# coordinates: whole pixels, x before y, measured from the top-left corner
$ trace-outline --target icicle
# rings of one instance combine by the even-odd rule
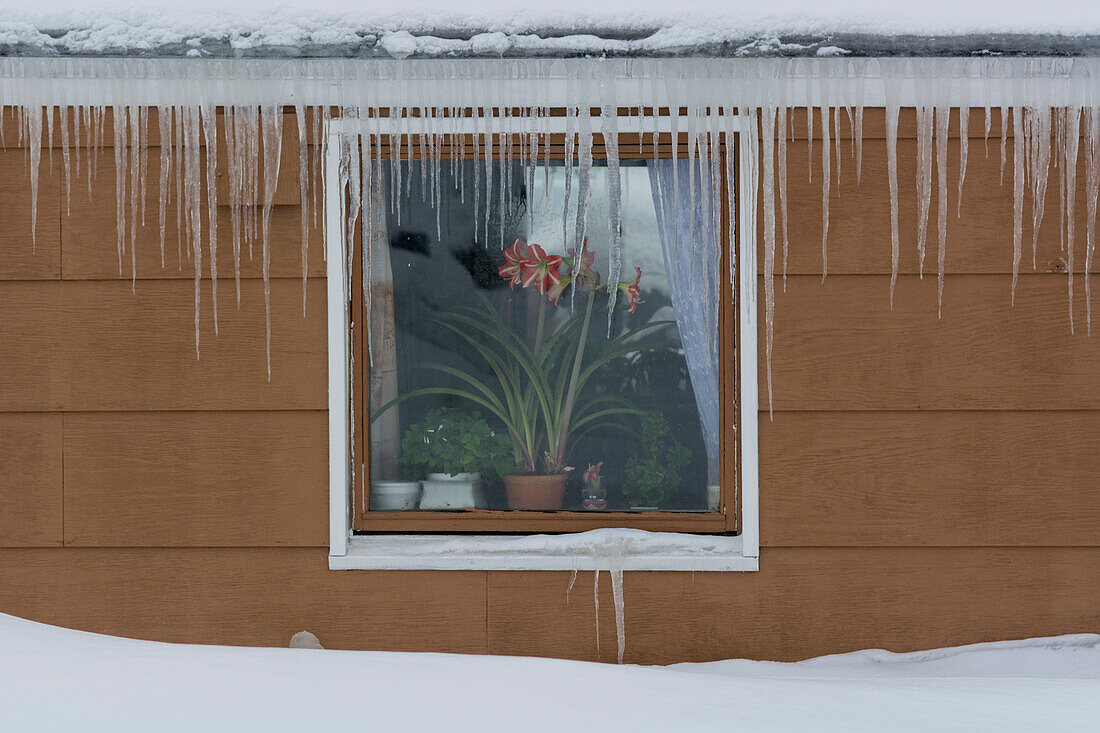
[[[813,157],[814,135],[814,116],[815,108],[811,73],[807,73],[806,78],[806,104],[805,111],[807,120],[808,168],[808,181],[812,182]]]
[[[931,178],[932,154],[933,108],[921,104],[917,109],[917,151],[916,190],[918,198],[917,237],[917,247],[919,262],[919,276],[923,277],[928,220],[930,209],[932,182]]]
[[[49,170],[52,176],[53,171],[54,157],[53,149],[54,139],[53,129],[54,123],[54,107],[50,105],[45,108],[46,134],[49,162]]]
[[[310,187],[312,194],[311,208],[313,215],[313,227],[317,227],[321,207],[318,203],[318,195],[322,185],[320,179],[321,164],[322,158],[318,150],[314,150],[314,159],[310,169],[311,180]],[[311,109],[311,119],[313,131],[313,139],[318,146],[322,146],[324,142],[322,128],[322,109],[315,105]],[[326,104],[325,109],[327,115],[328,108]]]
[[[839,187],[840,182],[842,163],[841,144],[840,121],[840,114],[841,108],[839,105],[832,108],[832,132],[835,148],[833,158],[835,162],[836,172],[836,181]],[[853,142],[853,153],[854,151],[854,140]]]
[[[697,260],[693,243],[696,220],[696,162],[698,158],[698,148],[699,142],[697,124],[698,113],[693,99],[689,98],[689,102],[686,109],[687,115],[686,135],[688,144],[687,159],[688,186],[689,192],[687,211],[688,217],[689,246],[692,246],[689,255],[691,262],[690,277],[695,278]]]
[[[309,224],[308,176],[309,172],[306,108],[299,102],[295,107],[295,117],[297,122],[299,145],[299,195],[301,219],[301,266],[302,288],[302,315],[306,316],[306,302],[308,270]]]
[[[234,265],[234,277],[237,308],[240,309],[240,259],[242,231],[240,196],[238,185],[238,175],[239,167],[238,160],[239,144],[237,138],[237,130],[239,123],[236,106],[230,106],[225,109],[223,122],[226,156],[226,175],[230,213],[230,221],[232,233],[232,254]]]
[[[968,159],[969,121],[969,114],[970,110],[968,98],[964,98],[963,103],[959,108],[960,128],[960,156],[957,197],[957,218],[961,218],[961,204],[963,196],[963,187],[965,178]]]
[[[1045,211],[1045,202],[1048,184],[1051,155],[1051,110],[1047,106],[1029,110],[1033,117],[1034,126],[1031,134],[1035,142],[1036,157],[1031,178],[1032,182],[1033,267],[1037,267],[1037,249],[1038,237]]]
[[[1014,306],[1014,298],[1019,272],[1019,267],[1022,255],[1022,224],[1024,181],[1024,140],[1022,120],[1022,107],[1016,107],[1013,111],[1014,151],[1013,169],[1014,175],[1014,210],[1013,233],[1013,258],[1011,296],[1011,301]],[[1002,122],[1002,130],[1006,123]]]
[[[590,195],[590,183],[592,160],[592,122],[589,108],[582,108],[578,117],[578,168],[577,172],[578,190],[575,229],[574,246],[579,253],[583,244],[587,229],[587,212]],[[615,282],[609,272],[609,282]]]
[[[748,195],[748,193],[740,191],[734,165],[735,156],[731,151],[725,157],[726,196],[727,226],[725,234],[728,244],[726,255],[728,264],[729,292],[735,313],[738,310],[737,297],[738,219],[736,206],[740,195]],[[726,105],[725,110],[725,138],[728,144],[735,139],[736,129],[733,107]],[[716,287],[719,280],[716,272]],[[752,161],[748,161],[748,165],[752,166]]]
[[[270,218],[277,190],[281,155],[283,114],[278,106],[269,106],[264,108],[261,115],[262,123],[264,165],[264,193],[262,219],[262,265],[265,306],[265,328],[268,380],[271,380],[271,359],[270,352],[271,330],[270,303],[270,247],[269,240]]]
[[[1091,336],[1091,276],[1092,262],[1096,244],[1095,235],[1098,195],[1100,195],[1100,109],[1094,107],[1086,108],[1086,118],[1089,134],[1086,146],[1086,254],[1084,280],[1088,332]]]
[[[597,653],[600,651],[599,618],[599,568],[597,567],[594,571],[594,596],[596,645]]]
[[[184,154],[184,107],[175,107],[175,128],[173,154],[176,161],[175,170],[176,205],[177,253],[178,270],[182,271],[183,256],[182,249],[182,244],[184,236],[183,213],[183,173],[186,162],[186,158]],[[120,260],[120,276],[121,274],[121,258]]]
[[[127,155],[129,150],[126,143],[127,133],[126,123],[127,119],[125,108],[114,108],[112,115],[115,168],[116,214],[116,227],[118,266],[119,277],[123,275],[123,256],[125,248],[126,232],[126,174],[128,167]]]
[[[773,408],[772,397],[771,360],[774,337],[774,272],[775,250],[774,181],[774,159],[775,107],[766,106],[761,109],[761,141],[762,145],[760,183],[763,199],[764,239],[764,268],[766,348],[766,367],[768,387],[768,407],[771,416]],[[828,149],[829,145],[823,145],[823,149]],[[827,174],[822,177],[827,181]]]
[[[198,109],[192,106],[183,107],[183,152],[185,165],[184,176],[184,206],[186,210],[186,220],[194,270],[194,312],[196,359],[200,357],[200,311],[202,266],[201,219],[201,184],[200,161],[200,123]]]
[[[938,187],[937,204],[937,221],[938,245],[937,268],[938,317],[942,318],[942,303],[944,280],[947,224],[947,161],[950,107],[941,105],[935,109],[935,147]]]
[[[480,228],[477,215],[480,200],[481,176],[480,150],[482,139],[481,126],[482,110],[476,107],[471,110],[474,122],[472,139],[473,145],[473,157],[471,165],[473,170],[474,178],[473,204],[474,212],[474,242],[478,243]]]
[[[787,107],[783,106],[778,109],[778,136],[778,178],[783,240],[783,288],[786,293],[786,284],[788,264],[788,246],[789,242],[788,231],[787,173],[787,130],[789,111]],[[730,210],[730,218],[734,218],[733,210],[731,205]],[[862,115],[862,106],[859,113]],[[862,120],[861,116],[856,119]]]
[[[145,217],[148,173],[148,121],[151,109],[147,106],[139,106],[138,110],[139,114],[139,125],[138,148],[140,183],[140,208],[141,224],[143,228],[146,222]]]
[[[206,155],[206,180],[207,196],[209,249],[212,301],[212,313],[215,335],[218,334],[217,264],[217,220],[218,216],[217,201],[217,120],[214,105],[204,104],[201,109]]]
[[[126,112],[129,119],[129,162],[130,212],[130,249],[132,292],[136,292],[136,236],[139,223],[140,164],[140,131],[139,108],[131,106],[126,108]]]
[[[1056,152],[1053,156],[1053,165],[1059,172],[1059,184],[1058,188],[1059,198],[1059,243],[1061,252],[1066,252],[1066,171],[1064,163],[1067,143],[1066,137],[1067,117],[1067,110],[1062,108],[1055,111],[1053,122]]]
[[[160,256],[162,270],[166,265],[165,249],[166,233],[166,214],[172,158],[171,135],[172,107],[161,106],[158,110],[158,127],[160,139],[160,159],[158,202],[158,213]]]
[[[899,198],[898,191],[898,164],[897,153],[898,131],[898,120],[900,108],[899,93],[895,83],[896,79],[885,78],[886,104],[885,114],[886,132],[886,147],[888,170],[888,181],[890,196],[891,238],[891,262],[890,305],[893,309],[894,293],[899,270],[900,243],[898,219]]]
[[[574,161],[576,117],[576,109],[571,104],[566,110],[566,131],[564,165],[564,200],[562,212],[562,238],[563,246],[568,246],[569,238],[568,214],[572,190],[573,169]],[[571,288],[571,293],[576,289]]]
[[[672,167],[673,191],[673,201],[680,201],[679,192],[679,141],[680,91],[679,80],[676,74],[668,73],[665,77],[666,91],[669,102],[669,109],[671,149],[671,158],[674,162]],[[674,244],[673,248],[674,256],[678,255],[679,241],[679,227],[674,227]]]
[[[43,111],[40,105],[32,102],[29,108],[25,106],[21,107],[20,144],[26,143],[28,152],[31,202],[31,225],[32,253],[36,253],[37,209],[43,127]],[[121,274],[121,252],[119,268]]]
[[[70,214],[71,186],[70,152],[69,117],[69,107],[59,107],[59,114],[65,186],[66,215]]]
[[[821,155],[822,167],[822,235],[821,247],[822,255],[822,282],[827,275],[827,244],[829,220],[829,204],[831,173],[830,162],[830,119],[829,110],[824,99],[821,109],[822,127],[822,151]],[[823,91],[823,98],[827,96]]]
[[[372,239],[376,230],[375,217],[379,215],[380,209],[377,203],[381,187],[375,184],[375,167],[372,163],[372,142],[370,134],[362,134],[360,138],[362,147],[362,170],[363,190],[362,194],[361,231],[362,265],[363,273],[362,277],[365,321],[363,330],[366,335],[367,359],[368,367],[374,367],[374,348],[371,324],[373,301]]]
[[[500,181],[498,201],[499,237],[499,247],[502,252],[505,247],[505,224],[507,220],[507,213],[510,209],[510,201],[512,186],[511,174],[512,146],[512,137],[510,131],[510,107],[505,106],[504,111],[504,117],[501,123],[502,127],[499,137],[499,154],[498,159],[500,174]]]
[[[493,183],[494,173],[493,168],[494,156],[493,152],[495,119],[493,108],[489,108],[486,112],[486,130],[484,163],[485,187],[484,228],[484,240],[487,248],[490,238],[489,233],[493,195]],[[503,140],[500,141],[501,148],[503,148]],[[499,224],[503,227],[503,221]]]
[[[1000,110],[1001,123],[1000,148],[1001,155],[1000,164],[1000,179],[1002,187],[1004,182],[1004,172],[1006,160],[1007,127],[1008,123],[1009,107],[1007,102],[1002,102]],[[1015,113],[1017,113],[1023,108],[1017,108]]]
[[[710,110],[707,117],[708,125],[710,172],[708,186],[710,193],[709,203],[711,210],[711,225],[710,232],[714,239],[710,267],[715,276],[709,280],[712,292],[707,293],[704,302],[705,308],[704,321],[709,334],[719,334],[719,318],[721,298],[720,279],[721,247],[716,245],[721,241],[722,217],[721,127],[720,123],[719,110],[715,107]],[[708,360],[708,371],[711,364]],[[699,248],[705,251],[705,246]]]
[[[857,187],[861,187],[861,179],[863,148],[864,95],[866,89],[865,85],[866,71],[864,68],[863,77],[859,83],[858,92],[858,102],[855,110],[854,131],[856,158],[856,173]]]
[[[617,105],[614,94],[614,80],[609,74],[601,78],[600,94],[603,105],[601,109],[601,126],[605,147],[607,170],[608,220],[609,235],[608,300],[608,338],[612,333],[613,319],[618,290],[617,285],[621,277],[622,267],[622,240],[620,234],[621,196],[621,184],[619,164]],[[582,161],[581,188],[586,194],[588,174],[583,170],[584,166],[591,166],[591,141],[586,147],[582,142]],[[578,239],[575,252],[580,253],[583,239]],[[581,211],[578,206],[578,218]]]
[[[609,572],[611,577],[612,591],[615,613],[617,645],[617,661],[619,665],[623,663],[625,647],[625,608],[623,590],[623,575],[622,558],[616,558],[611,564]]]
[[[74,139],[75,169],[75,176],[79,178],[81,166],[81,149],[82,145],[80,135],[84,118],[83,113],[89,108],[85,105],[71,107]],[[3,145],[3,125],[0,123],[0,145]],[[65,209],[67,213],[72,213],[68,201]]]
[[[991,130],[991,108],[989,99],[990,95],[988,88],[988,80],[987,78],[986,95],[986,104],[984,108],[985,112],[984,121],[984,134],[985,156],[988,160],[989,154],[989,137]]]
[[[575,568],[571,571],[569,583],[567,587],[566,594],[566,601],[567,607],[569,604],[570,594],[577,578],[578,570]]]
[[[1073,311],[1075,252],[1075,221],[1077,170],[1080,128],[1080,109],[1071,106],[1067,111],[1064,134],[1065,144],[1062,168],[1065,176],[1065,205],[1067,268],[1068,302],[1070,333],[1074,333],[1074,316]]]

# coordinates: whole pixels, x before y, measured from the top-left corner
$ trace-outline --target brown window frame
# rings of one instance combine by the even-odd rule
[[[603,528],[625,528],[706,534],[738,534],[740,529],[740,470],[737,426],[741,425],[739,341],[737,302],[739,286],[720,274],[729,271],[730,241],[727,155],[734,154],[733,177],[740,175],[736,139],[727,140],[724,132],[719,134],[720,175],[722,184],[719,275],[720,307],[719,311],[720,497],[718,511],[599,511],[567,510],[548,511],[469,509],[414,511],[370,511],[369,506],[369,464],[367,371],[369,366],[363,332],[364,314],[362,253],[358,247],[353,257],[351,322],[354,356],[352,401],[354,418],[353,435],[352,528],[353,533],[567,533]],[[620,160],[672,159],[673,153],[671,133],[657,133],[656,145],[650,132],[618,134]],[[512,159],[519,160],[523,145],[520,134],[495,133],[488,153],[498,160],[510,142]],[[467,134],[464,146],[455,145],[451,134],[439,152],[443,160],[456,160],[462,148],[466,160],[474,160],[473,136]],[[421,160],[421,147],[415,134],[400,137],[401,160]],[[564,161],[566,133],[549,133],[551,160]],[[388,134],[371,139],[376,155],[380,145],[382,161],[392,160]],[[592,146],[593,160],[607,159],[602,134],[596,131]],[[688,135],[678,134],[676,157],[688,157]],[[476,159],[484,160],[488,150],[482,141]],[[544,138],[540,135],[540,161],[544,156]],[[564,116],[564,110],[551,110],[551,116]],[[668,109],[661,108],[658,113],[668,115]],[[521,116],[522,110],[514,110],[513,116]],[[620,119],[629,113],[622,108]]]

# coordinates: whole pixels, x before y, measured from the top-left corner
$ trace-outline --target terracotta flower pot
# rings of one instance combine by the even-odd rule
[[[516,510],[561,510],[567,476],[563,474],[541,475],[508,474],[503,477],[509,508]]]

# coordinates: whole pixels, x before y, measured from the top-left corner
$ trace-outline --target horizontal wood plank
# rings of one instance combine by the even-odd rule
[[[1094,448],[1100,440],[1100,412],[786,412],[760,418],[762,544],[775,546],[1100,546],[1100,495],[1094,481],[1100,470],[1100,456]]]
[[[64,464],[66,495],[65,508],[66,545],[72,546],[235,546],[328,546],[327,412],[179,412],[175,413],[67,413]]]
[[[948,144],[945,271],[949,273],[1012,273],[1013,256],[1014,196],[1011,145],[1002,184],[999,148],[992,144],[987,153],[980,139],[971,142],[965,174],[961,210],[959,206],[958,185],[961,152],[957,139]],[[849,142],[843,139],[839,158],[832,147],[827,256],[829,274],[891,273],[891,206],[886,151],[882,140],[871,140],[864,146],[860,181]],[[815,145],[812,154],[804,140],[788,145],[787,207],[788,243],[788,274],[822,274],[823,266],[821,233],[823,225],[821,144]],[[1033,254],[1032,196],[1024,194],[1021,271],[1062,272],[1067,268],[1067,254],[1061,232],[1058,172],[1052,165],[1037,246]],[[916,140],[901,140],[898,145],[899,271],[912,274],[922,271],[918,251],[918,197],[916,189],[917,149]],[[1076,272],[1084,272],[1087,216],[1084,155],[1079,158],[1074,243]],[[925,243],[924,274],[937,273],[939,191],[934,165]],[[783,273],[783,223],[778,178],[776,182],[776,273]],[[763,273],[764,221],[762,203],[760,208],[758,271]]]
[[[1082,632],[1095,628],[1100,619],[1095,597],[1100,590],[1100,548],[959,549],[768,548],[762,553],[759,573],[626,573],[624,580],[626,662],[652,664],[732,658],[755,658],[785,661],[870,647],[906,651],[985,641]],[[616,650],[614,609],[608,573],[602,573],[599,582],[599,650],[597,646],[592,572],[579,573],[571,592],[569,572],[492,572],[488,574],[488,641],[490,653],[578,658],[615,662]]]
[[[726,529],[725,517],[721,512],[603,511],[527,511],[476,509],[437,511],[368,511],[361,512],[354,529],[371,532],[543,532],[580,532],[611,526],[676,532],[723,533]]]
[[[103,279],[133,276],[132,255],[136,260],[137,279],[193,278],[194,268],[189,242],[177,226],[177,197],[174,181],[165,199],[164,267],[161,258],[159,156],[150,156],[143,226],[138,186],[137,218],[131,216],[131,193],[126,193],[124,245],[126,253],[119,259],[116,180],[113,158],[101,153],[98,174],[90,195],[84,186],[74,189],[69,211],[62,215],[62,255],[65,279]],[[295,277],[301,275],[301,208],[296,204],[275,206],[271,212],[269,236],[271,277]],[[242,278],[262,277],[262,220],[260,207],[241,208],[240,274]],[[219,206],[217,275],[231,287],[234,276],[234,251],[233,214],[229,206]],[[324,276],[323,240],[321,230],[322,215],[318,212],[307,212],[309,248],[307,273],[311,276]],[[208,207],[205,196],[202,201],[202,266],[205,277],[210,275]],[[222,191],[218,201],[228,203],[228,196]],[[252,236],[244,238],[246,225]],[[137,245],[130,253],[131,244],[135,240]]]
[[[1021,275],[1012,307],[1010,275],[953,275],[945,280],[942,318],[938,318],[936,277],[900,276],[891,312],[889,276],[831,276],[822,282],[819,276],[789,276],[785,293],[777,286],[772,362],[774,409],[784,410],[1024,410],[1100,408],[1100,395],[1094,387],[1100,375],[1100,339],[1087,337],[1081,279],[1077,277],[1076,334],[1070,334],[1065,275]],[[768,410],[764,327],[760,328],[761,409]],[[764,315],[763,289],[761,285],[759,310]],[[1093,286],[1100,290],[1100,283],[1094,275]]]
[[[139,283],[132,293],[129,281],[98,281],[0,284],[0,382],[0,411],[79,410],[241,410],[326,409],[327,365],[324,280],[310,280],[307,289],[307,316],[302,315],[302,287],[299,280],[278,280],[271,283],[271,377],[269,382],[265,353],[264,287],[257,281],[243,281],[240,309],[236,306],[231,282],[219,289],[219,335],[214,334],[208,282],[201,287],[201,358],[195,358],[194,284],[183,281],[148,281]]]
[[[63,521],[62,510],[63,496],[62,473],[62,416],[57,413],[20,413],[16,414],[0,414],[0,547],[45,547],[61,545]]]
[[[5,612],[37,621],[102,633],[174,642],[286,647],[293,633],[308,628],[329,648],[480,653],[485,651],[485,575],[479,572],[337,572],[328,570],[326,550],[295,548],[258,549],[66,549],[0,550],[0,606]]]
[[[38,182],[36,208],[32,207],[32,188],[28,172],[28,160],[24,150],[0,150],[0,203],[4,213],[0,220],[0,280],[29,280],[56,279],[60,277],[60,178],[56,166],[51,173],[47,156],[45,155]],[[32,237],[32,210],[36,213]]]

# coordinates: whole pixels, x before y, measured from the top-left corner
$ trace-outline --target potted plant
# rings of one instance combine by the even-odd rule
[[[584,484],[582,498],[582,507],[586,510],[602,510],[607,508],[607,493],[601,477],[603,462],[595,464],[589,464],[582,477]]]
[[[421,485],[419,481],[392,480],[372,480],[370,490],[370,510],[375,511],[390,511],[413,510],[418,509],[421,490]]]
[[[588,335],[597,293],[622,293],[631,313],[640,299],[641,268],[635,268],[635,279],[608,285],[593,268],[594,255],[583,242],[579,256],[571,249],[567,257],[547,254],[539,245],[518,240],[504,252],[505,264],[497,270],[513,289],[518,284],[537,302],[537,327],[531,340],[511,328],[503,314],[486,299],[481,309],[468,308],[438,315],[437,323],[462,341],[487,364],[495,378],[487,382],[456,367],[432,362],[420,366],[451,376],[463,385],[459,387],[429,387],[408,393],[383,406],[371,420],[396,403],[424,395],[453,395],[479,405],[501,421],[511,441],[514,470],[502,475],[510,509],[549,510],[561,508],[567,473],[567,450],[571,437],[621,416],[642,414],[625,399],[610,394],[587,394],[582,390],[594,374],[611,362],[648,348],[631,341],[641,331],[671,323],[667,321],[648,323],[598,347],[589,348]],[[566,319],[547,317],[569,286],[587,289],[582,311]]]
[[[508,437],[495,432],[481,416],[465,410],[444,407],[430,410],[421,422],[408,427],[402,439],[402,463],[407,475],[427,477],[421,483],[420,509],[473,508],[484,504],[480,481],[484,471],[507,473],[511,465],[511,447]]]
[[[680,487],[683,469],[690,463],[691,452],[675,438],[666,419],[660,412],[646,412],[641,419],[640,438],[637,442],[637,449],[626,463],[624,495],[634,509],[655,509]]]

